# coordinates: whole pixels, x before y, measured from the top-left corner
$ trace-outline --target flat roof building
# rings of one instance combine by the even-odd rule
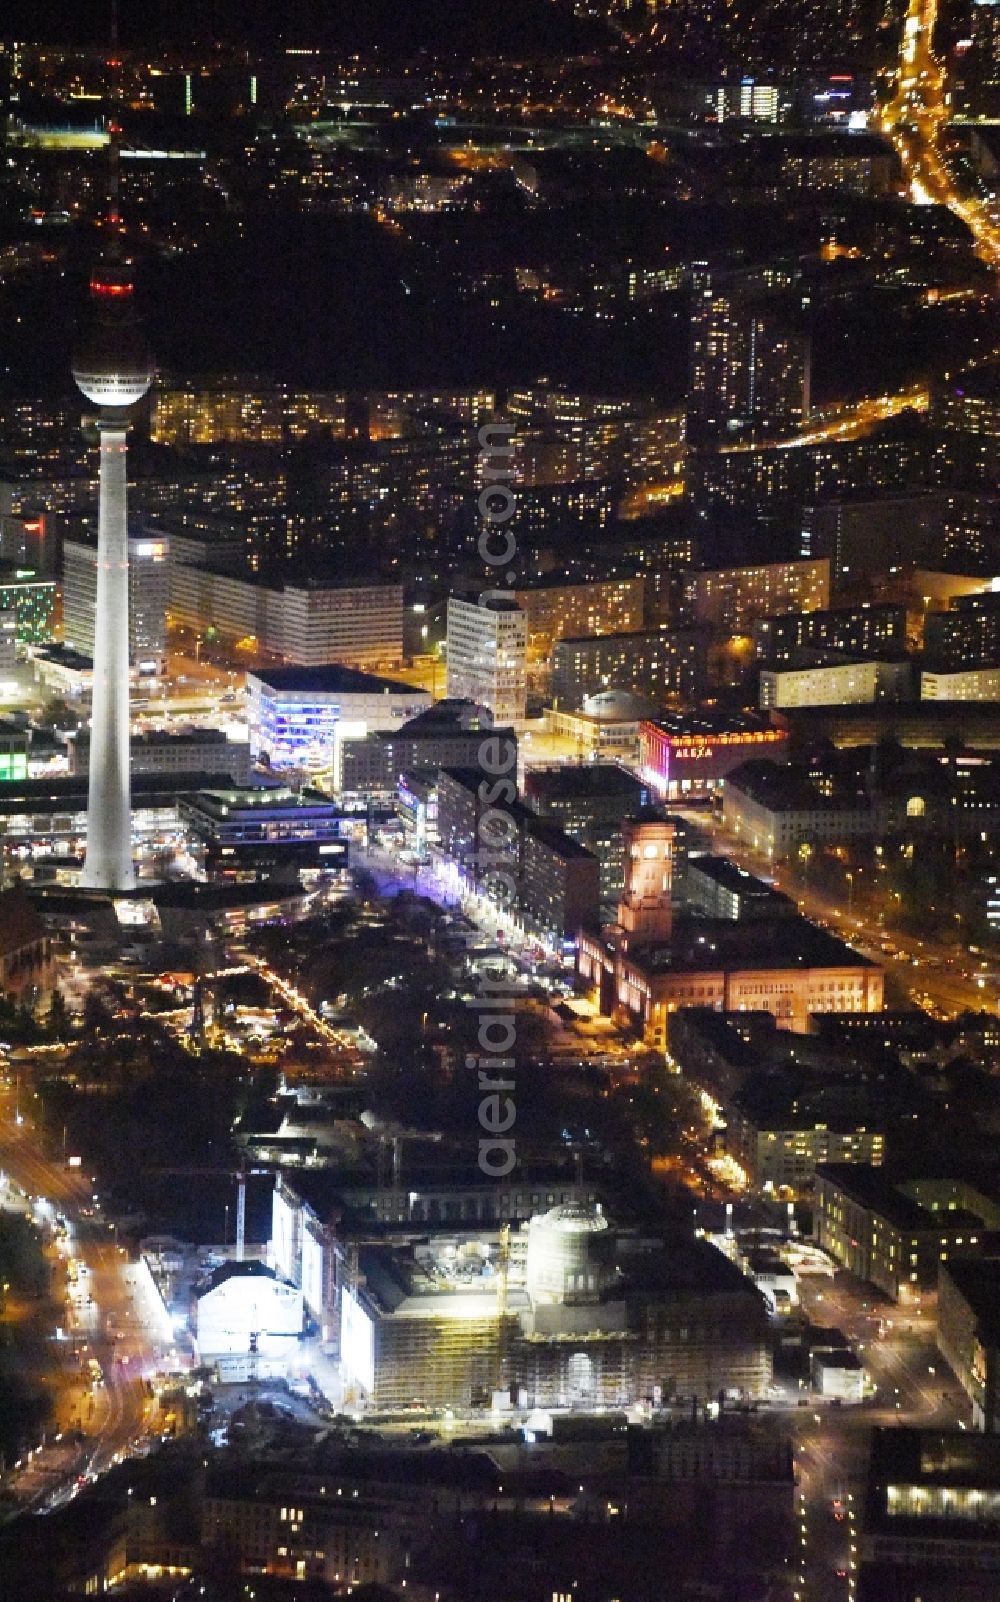
[[[213,728],[193,728],[174,732],[154,729],[139,733],[133,732],[130,741],[130,761],[133,774],[213,773],[239,786],[249,783],[251,769],[250,748],[247,740],[232,739],[225,731]],[[81,729],[68,740],[70,774],[83,777],[88,771],[90,745],[89,736]]]
[[[513,597],[484,594],[475,599],[449,595],[447,611],[447,697],[468,700],[487,709],[496,723],[518,724],[526,715],[528,620]]]
[[[497,780],[484,783],[481,769],[441,769],[438,778],[438,829],[440,853],[485,894],[492,885],[504,887],[499,903],[524,920],[527,927],[557,941],[573,939],[581,928],[595,928],[599,921],[599,865],[597,857],[552,822],[545,821],[519,800],[504,801],[501,808],[490,804],[487,793],[496,788]],[[500,815],[506,820],[490,851],[484,851],[483,827],[492,838],[493,825]]]
[[[574,712],[584,707],[589,699],[607,691],[626,692],[652,700],[657,705],[697,702],[705,690],[707,667],[707,640],[703,630],[686,628],[661,629],[576,637],[568,636],[557,641],[553,649],[550,693],[556,709]]]
[[[20,644],[43,645],[51,641],[55,606],[56,582],[54,578],[41,576],[33,568],[18,568],[6,563],[0,563],[0,612],[14,611],[17,620],[16,627],[17,640]]]
[[[707,1242],[686,1237],[648,1238],[612,1226],[602,1212],[570,1202],[532,1216],[504,1245],[498,1232],[479,1231],[401,1241],[396,1246],[343,1242],[336,1275],[340,1300],[340,1358],[349,1397],[379,1408],[398,1406],[418,1397],[431,1407],[483,1406],[500,1383],[527,1394],[528,1406],[622,1407],[656,1392],[678,1398],[719,1394],[760,1395],[770,1378],[766,1303],[740,1270]]]
[[[614,904],[624,889],[624,855],[623,824],[626,817],[648,806],[651,800],[651,788],[623,768],[611,763],[593,763],[585,765],[563,765],[547,769],[531,768],[525,773],[524,798],[528,805],[542,817],[553,823],[598,858],[600,865],[600,893],[602,904]]]
[[[752,633],[757,659],[770,666],[794,666],[800,650],[835,652],[860,660],[892,656],[905,652],[907,645],[907,616],[905,605],[886,603],[787,613],[763,618],[753,624]]]
[[[511,726],[494,727],[489,714],[467,701],[443,701],[430,706],[396,729],[378,729],[358,738],[345,737],[337,740],[333,788],[336,793],[355,796],[394,795],[404,773],[435,772],[442,767],[479,766],[484,745],[497,741],[513,747],[516,770],[517,735]]]
[[[303,870],[338,872],[347,868],[347,840],[341,836],[341,815],[339,809],[320,793],[307,789],[235,788],[205,789],[180,799],[180,814],[186,826],[202,845],[208,877],[218,881],[295,881]]]
[[[780,1027],[807,1034],[813,1012],[879,1010],[883,999],[883,971],[874,963],[799,916],[753,921],[679,919],[668,939],[624,944],[604,935],[581,937],[578,966],[581,979],[597,992],[602,1011],[630,1019],[655,1048],[668,1050],[669,1015],[682,1009],[709,1007],[722,1012],[767,1011],[775,1015]]]
[[[736,838],[775,863],[785,860],[802,845],[833,844],[877,835],[882,827],[884,808],[862,791],[833,795],[823,792],[801,765],[782,765],[762,759],[745,762],[728,773],[723,789],[723,816],[726,827]]]
[[[909,660],[898,661],[865,660],[861,661],[823,662],[810,666],[760,670],[759,679],[759,704],[762,709],[859,703],[868,704],[886,699],[900,701],[909,699],[912,687],[912,673]]]
[[[938,1347],[971,1402],[975,1427],[992,1435],[1000,1434],[1000,1255],[978,1260],[950,1258],[940,1264],[938,1285],[937,1338]]]
[[[640,727],[640,771],[660,796],[673,801],[714,795],[723,787],[727,775],[757,754],[782,760],[788,744],[787,730],[771,725],[764,717],[753,714],[726,714],[710,713],[668,714],[644,721]]]
[[[920,676],[920,700],[953,701],[981,701],[993,703],[1000,703],[1000,666],[988,668],[975,668],[945,672],[923,671]]]
[[[684,876],[684,892],[688,909],[693,913],[710,918],[741,920],[795,915],[797,910],[795,901],[723,856],[705,855],[688,855]]]
[[[756,1193],[780,1198],[799,1197],[812,1191],[818,1165],[831,1163],[881,1165],[885,1150],[884,1117],[879,1102],[879,1089],[874,1093],[862,1085],[821,1079],[813,1086],[792,1075],[754,1078],[726,1105],[726,1150],[747,1176],[748,1183]]]
[[[584,581],[546,580],[529,588],[517,588],[512,595],[526,617],[528,661],[530,667],[548,663],[556,641],[569,636],[595,636],[641,629],[643,625],[645,580],[641,575]]]
[[[858,1278],[869,1281],[895,1301],[912,1301],[937,1285],[939,1265],[955,1256],[984,1257],[997,1254],[996,1232],[1000,1229],[1000,1198],[977,1183],[956,1176],[903,1177],[884,1169],[833,1164],[817,1168],[814,1205],[814,1229],[819,1245]]]
[[[162,673],[166,658],[166,620],[169,602],[169,543],[165,537],[128,535],[129,664],[133,671],[145,675]],[[98,574],[98,549],[96,536],[81,530],[63,542],[63,637],[65,645],[86,657],[93,658]]]
[[[202,562],[191,564],[177,560],[170,565],[170,615],[198,631],[213,627],[226,638],[251,641],[261,651],[305,667],[339,663],[369,668],[398,665],[403,656],[403,593],[401,585],[326,579],[318,575],[290,575],[269,581],[264,575],[240,574]]]
[[[858,1579],[858,1602],[883,1602],[890,1597],[906,1602],[995,1602],[1000,1584],[1000,1438],[967,1432],[897,1427],[874,1430],[859,1534],[861,1564]]]
[[[265,761],[275,768],[297,767],[317,771],[335,768],[335,737],[363,737],[373,730],[396,729],[433,704],[429,692],[337,664],[316,667],[260,669],[247,673],[248,711],[252,760]]]
[[[727,634],[749,634],[754,623],[763,618],[783,613],[796,613],[828,608],[830,597],[830,562],[826,559],[806,559],[752,566],[703,571],[693,576],[688,587],[688,598],[694,620]]]

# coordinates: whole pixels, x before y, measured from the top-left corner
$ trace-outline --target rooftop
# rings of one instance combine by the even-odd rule
[[[5,957],[45,938],[45,928],[35,908],[24,892],[19,887],[0,893],[0,957]]]
[[[474,1240],[458,1236],[450,1241],[422,1242],[397,1246],[363,1246],[358,1254],[365,1292],[383,1314],[401,1314],[407,1317],[493,1318],[499,1316],[498,1286],[499,1230],[490,1234],[478,1231]],[[507,1303],[511,1312],[523,1301],[523,1294],[508,1290]]]
[[[298,792],[286,788],[232,787],[221,789],[206,789],[189,798],[189,805],[203,813],[220,820],[244,814],[257,815],[264,813],[293,811],[297,814],[320,812],[329,816],[339,816],[339,809],[321,792],[308,789]]]
[[[43,811],[53,808],[61,811],[86,807],[88,782],[86,773],[73,776],[54,776],[6,782],[0,788],[0,816],[27,810]],[[196,770],[175,773],[135,773],[132,777],[133,808],[167,806],[175,802],[179,795],[197,792],[210,792],[218,786],[219,773]],[[266,783],[260,787],[263,794],[269,792]]]
[[[488,728],[492,731],[493,726],[489,715],[471,701],[459,698],[446,698],[435,702],[406,721],[398,731],[379,731],[382,738],[394,738],[396,734],[436,736],[441,733],[477,731]]]
[[[648,788],[629,771],[612,763],[594,763],[577,765],[565,764],[553,768],[528,770],[525,777],[525,789],[528,797],[541,796],[548,800],[571,799],[611,795],[620,796],[623,800],[637,798],[646,793]]]
[[[953,1174],[911,1176],[894,1173],[889,1169],[850,1164],[822,1164],[817,1166],[817,1178],[833,1185],[860,1206],[877,1214],[901,1230],[924,1231],[982,1225],[983,1221],[977,1213],[956,1205],[937,1209],[924,1206],[910,1193],[919,1186],[935,1185],[961,1187],[968,1201],[977,1193],[972,1184],[966,1185]]]
[[[514,803],[515,807],[523,819],[526,834],[566,860],[587,860],[596,861],[595,855],[571,837],[554,823],[540,818],[528,808],[519,803]]]
[[[634,949],[637,962],[649,972],[673,971],[679,973],[722,970],[862,968],[877,965],[828,932],[796,915],[743,922],[724,919],[677,919],[670,942]]]
[[[862,1363],[855,1353],[846,1348],[820,1351],[815,1354],[815,1361],[821,1368],[858,1372],[862,1367]]]
[[[764,734],[775,739],[779,737],[781,732],[773,727],[766,717],[747,712],[728,713],[720,712],[694,712],[690,713],[662,713],[653,720],[653,726],[664,733],[682,740],[689,740],[695,736],[716,737],[728,734]]]
[[[93,672],[93,662],[91,658],[61,643],[54,642],[46,645],[35,652],[38,659],[68,668],[80,672]],[[0,575],[0,583],[9,582]]]
[[[784,901],[789,899],[771,885],[740,867],[728,858],[709,854],[688,857],[687,872],[695,871],[709,878],[721,887],[740,895],[752,895]]]
[[[940,1270],[952,1281],[959,1293],[969,1305],[976,1319],[981,1336],[994,1344],[1000,1344],[1000,1258],[969,1259],[951,1258]]]
[[[238,745],[242,742],[232,740],[225,730],[206,727],[192,727],[179,730],[155,729],[131,733],[130,746],[150,749],[163,748],[178,748],[188,745],[212,745],[223,746],[227,744]],[[82,727],[69,736],[76,746],[90,745],[90,728]]]
[[[772,811],[833,811],[868,807],[871,803],[863,791],[829,796],[821,792],[809,776],[805,767],[795,764],[778,764],[763,757],[743,763],[728,775],[725,783]]]
[[[734,1106],[758,1130],[805,1130],[824,1129],[837,1133],[871,1132],[878,1133],[884,1130],[889,1110],[885,1086],[879,1077],[868,1083],[856,1076],[848,1080],[839,1073],[830,1079],[814,1081],[813,1075],[791,1069],[755,1074],[743,1085],[735,1099]]]
[[[508,596],[485,592],[477,596],[465,594],[453,595],[448,597],[449,604],[458,603],[470,606],[475,606],[492,612],[519,613],[521,609],[513,595]]]
[[[563,636],[554,643],[556,651],[571,647],[585,648],[592,647],[602,649],[620,644],[632,644],[637,646],[643,642],[664,638],[669,639],[677,636],[702,635],[704,631],[696,626],[679,626],[664,630],[657,628],[635,631],[626,631],[614,633],[591,634],[580,636]]]
[[[338,664],[325,664],[320,666],[305,667],[258,668],[247,672],[248,684],[257,683],[266,689],[278,691],[324,694],[362,694],[409,695],[416,701],[422,700],[429,704],[431,699],[429,693],[404,682],[385,678]]]
[[[985,1434],[897,1428],[876,1429],[873,1433],[864,1521],[869,1532],[917,1542],[955,1540],[968,1544],[970,1556],[975,1545],[987,1539],[995,1551],[1000,1491],[1000,1436]],[[985,1597],[986,1589],[975,1593]]]
[[[761,1047],[748,1034],[756,1034],[763,1028],[767,1042],[775,1026],[771,1013],[740,1014],[740,1023],[744,1028],[752,1021],[754,1027],[746,1032],[736,1024],[735,1015],[720,1013],[710,1008],[687,1008],[678,1014],[676,1028],[682,1038],[693,1035],[701,1046],[730,1066],[748,1073],[760,1066],[764,1059]]]
[[[34,569],[30,568],[19,567],[12,563],[0,561],[0,585],[21,584],[42,584],[55,587],[55,577],[45,577]]]
[[[554,823],[540,817],[520,799],[504,803],[502,810],[514,823],[521,826],[526,834],[543,843],[566,858],[586,859],[595,860],[592,853],[573,839]],[[449,767],[439,769],[439,778],[450,780],[463,789],[477,796],[483,781],[483,775],[480,769],[463,766]]]
[[[225,1262],[199,1281],[195,1288],[195,1295],[200,1298],[232,1279],[254,1279],[280,1282],[280,1277],[275,1270],[260,1262],[252,1260],[238,1261],[229,1260]]]

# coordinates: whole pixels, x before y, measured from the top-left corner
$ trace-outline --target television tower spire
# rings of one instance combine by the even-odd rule
[[[133,304],[134,284],[124,249],[118,205],[117,160],[120,128],[113,112],[109,124],[108,213],[101,253],[91,277],[89,317],[73,359],[73,376],[83,395],[100,409],[97,424],[100,442],[97,584],[86,851],[81,883],[89,888],[126,891],[136,885],[131,846],[131,790],[129,700],[129,582],[127,520],[127,438],[130,408],[146,394],[152,379],[152,360]]]

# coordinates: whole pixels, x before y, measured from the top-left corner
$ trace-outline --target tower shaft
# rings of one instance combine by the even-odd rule
[[[126,423],[123,417],[104,415],[99,422],[100,447],[98,540],[93,687],[86,850],[82,884],[93,889],[128,890],[136,885],[131,844],[130,732],[129,713],[129,583],[127,529]]]

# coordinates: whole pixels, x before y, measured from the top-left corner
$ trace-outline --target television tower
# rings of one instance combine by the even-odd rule
[[[100,446],[97,575],[92,712],[85,863],[80,883],[89,888],[114,891],[135,888],[135,871],[132,857],[129,692],[129,578],[127,528],[127,435],[130,409],[148,391],[153,373],[151,357],[133,303],[134,283],[124,252],[118,202],[118,148],[121,129],[113,118],[109,125],[109,199],[103,247],[90,281],[90,314],[73,358],[73,377],[85,397],[100,408],[97,424]]]

